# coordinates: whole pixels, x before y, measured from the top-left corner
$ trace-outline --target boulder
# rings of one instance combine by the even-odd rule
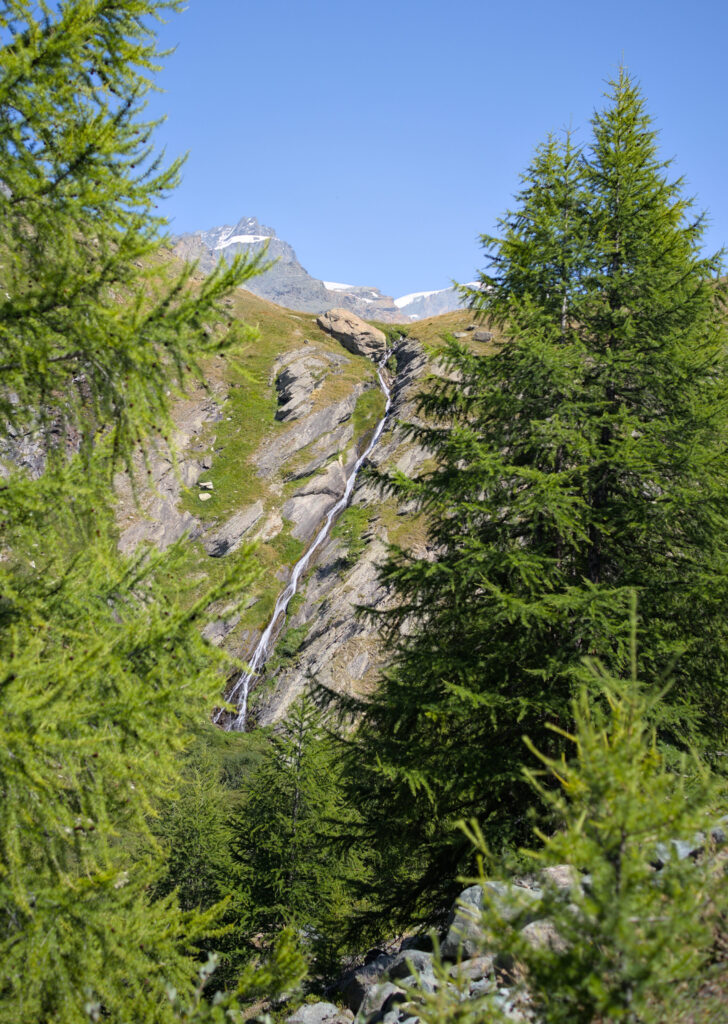
[[[529,922],[521,931],[521,935],[536,949],[549,949],[555,952],[563,952],[568,948],[565,940],[561,937],[552,921],[548,919],[543,919]]]
[[[493,336],[491,332],[484,330],[475,330],[473,334],[473,339],[478,342],[485,343],[492,341]]]
[[[343,1010],[331,1003],[325,1002],[320,1002],[312,1004],[304,1004],[292,1015],[286,1018],[286,1024],[349,1024],[353,1019],[353,1014],[348,1010]]]
[[[431,953],[414,949],[408,949],[397,954],[389,969],[388,973],[389,979],[397,979],[404,978],[413,974],[431,974],[433,970],[432,964],[433,958]]]
[[[235,551],[240,545],[244,537],[260,519],[264,510],[263,503],[259,500],[249,507],[233,515],[229,520],[203,540],[203,545],[208,555],[215,557],[221,557]]]
[[[568,864],[562,864],[558,865],[552,865],[542,869],[539,873],[539,877],[545,888],[554,888],[560,891],[567,891],[571,889],[580,882],[580,875],[576,868]]]
[[[494,961],[495,959],[493,955],[481,955],[463,961],[458,964],[453,965],[451,969],[452,978],[459,977],[474,981],[478,981],[493,974],[494,970]]]
[[[363,355],[376,361],[380,361],[386,355],[386,335],[378,329],[371,326],[358,316],[345,309],[335,308],[322,314],[317,318],[317,322],[321,329],[329,333],[349,351],[358,355]]]
[[[390,982],[384,982],[375,984],[368,988],[358,1010],[357,1017],[363,1017],[380,1012],[385,1014],[397,1004],[405,1001],[407,997],[403,989]]]
[[[338,989],[350,1009],[356,1012],[361,1005],[368,991],[379,983],[394,959],[392,955],[382,954],[371,962],[353,969],[346,973],[340,980],[338,984]],[[397,986],[392,986],[393,990]]]
[[[521,919],[524,923],[536,919],[535,904],[541,901],[541,890],[533,890],[508,883],[496,881],[486,881],[483,887],[475,884],[461,893],[450,915],[447,934],[441,946],[441,952],[444,959],[471,958],[483,952],[484,935],[481,925],[481,912],[484,907],[490,908],[507,923]]]

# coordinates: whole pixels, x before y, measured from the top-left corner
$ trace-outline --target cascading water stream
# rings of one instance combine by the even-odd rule
[[[335,520],[346,507],[351,497],[359,470],[378,442],[389,414],[391,403],[391,392],[385,380],[383,370],[387,354],[377,368],[379,382],[386,399],[384,415],[378,424],[366,449],[357,460],[348,478],[343,496],[329,511],[323,524],[312,543],[293,569],[290,581],[277,600],[273,614],[256,647],[249,664],[249,671],[241,674],[226,699],[233,704],[240,694],[238,715],[227,728],[240,732],[245,729],[250,682],[257,674],[266,661],[273,636],[282,617],[283,621],[289,602],[297,591],[299,581],[306,570],[313,555],[327,537]],[[221,708],[213,720],[218,723],[225,712]]]

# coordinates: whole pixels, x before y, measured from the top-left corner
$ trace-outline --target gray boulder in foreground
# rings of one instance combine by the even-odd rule
[[[320,1002],[312,1004],[304,1004],[292,1015],[286,1019],[286,1024],[349,1024],[353,1019],[353,1014],[349,1011],[341,1009],[332,1003],[324,1002]]]

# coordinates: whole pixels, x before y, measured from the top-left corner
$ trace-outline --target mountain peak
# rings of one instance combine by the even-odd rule
[[[239,253],[258,253],[267,245],[267,256],[276,262],[268,271],[248,281],[246,288],[259,296],[291,309],[319,314],[335,307],[345,308],[368,320],[378,320],[386,322],[405,322],[457,309],[462,304],[458,295],[452,288],[414,293],[395,300],[374,286],[360,286],[320,280],[310,275],[300,263],[292,247],[277,236],[274,229],[260,224],[255,217],[242,217],[234,226],[227,224],[199,232],[184,234],[176,240],[175,251],[183,258],[197,261],[201,270],[208,272],[215,266],[221,256],[230,261]]]

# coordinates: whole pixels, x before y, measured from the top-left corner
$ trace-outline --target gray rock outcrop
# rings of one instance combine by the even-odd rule
[[[343,308],[334,308],[316,318],[318,325],[337,340],[349,351],[357,355],[363,355],[376,361],[380,361],[386,355],[386,335],[380,330],[373,327],[355,314]]]
[[[302,601],[287,623],[289,629],[310,625],[294,662],[279,670],[274,687],[254,699],[258,723],[265,725],[281,720],[291,703],[305,689],[311,677],[339,692],[352,693],[364,691],[386,661],[375,623],[354,614],[357,605],[385,607],[389,596],[379,580],[378,566],[386,554],[387,529],[379,518],[380,492],[369,482],[360,476],[352,496],[352,505],[374,509],[370,525],[363,535],[365,547],[353,565],[347,564],[345,547],[339,538],[329,536],[315,556],[310,576],[299,591]],[[414,397],[427,364],[421,345],[413,338],[404,338],[394,348],[398,372],[393,385],[390,423],[369,459],[374,466],[393,466],[414,473],[430,453],[408,440],[398,420],[414,419]],[[324,514],[335,500],[338,472],[330,468],[331,478],[315,477],[296,492],[283,509],[285,516],[296,519],[295,536],[316,529],[316,515]],[[333,452],[340,443],[337,432],[350,425],[344,422],[319,440],[323,451]],[[319,454],[310,464],[311,468],[323,460]]]
[[[298,489],[282,508],[283,515],[294,523],[290,534],[300,540],[309,540],[315,533],[320,523],[333,506],[343,497],[347,481],[346,471],[340,461],[331,463],[325,471],[314,476]]]
[[[203,545],[207,553],[213,557],[221,557],[237,550],[244,538],[261,518],[264,511],[263,501],[257,501],[251,506],[235,514],[220,527],[204,537]]]
[[[179,507],[181,489],[196,484],[210,459],[196,448],[206,424],[219,421],[222,417],[221,408],[224,393],[220,389],[213,399],[201,387],[192,395],[176,404],[173,411],[176,430],[170,446],[160,441],[159,449],[151,453],[146,468],[140,457],[135,460],[137,479],[145,484],[139,503],[135,500],[132,482],[126,473],[117,473],[114,483],[117,499],[117,520],[120,530],[119,551],[129,554],[140,542],[150,542],[163,550],[186,534],[192,539],[200,536],[202,528],[195,516]],[[176,459],[172,451],[180,453]]]

